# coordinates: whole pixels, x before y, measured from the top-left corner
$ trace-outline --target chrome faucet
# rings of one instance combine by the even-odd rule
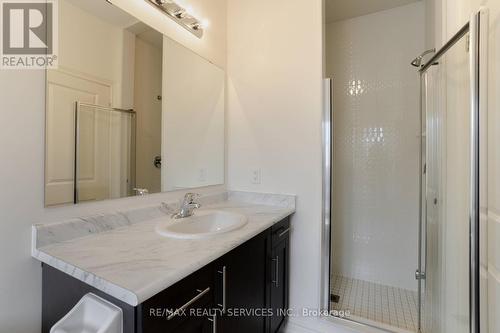
[[[187,193],[184,197],[183,201],[180,208],[179,212],[173,216],[176,219],[186,218],[192,216],[194,211],[194,209],[200,208],[202,204],[200,204],[195,201],[201,195],[194,193]]]

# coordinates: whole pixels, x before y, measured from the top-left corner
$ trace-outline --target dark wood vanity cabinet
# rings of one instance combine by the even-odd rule
[[[124,321],[124,333],[275,333],[280,331],[286,318],[285,314],[288,307],[289,281],[289,222],[288,218],[246,242],[227,254],[137,306],[133,307],[49,266],[43,264],[43,299],[42,316],[43,322],[42,333],[49,333],[51,327],[61,318],[88,292],[92,292],[110,301],[123,309]]]
[[[218,260],[214,264],[216,287],[215,299],[217,308],[220,312],[217,321],[218,333],[231,333],[235,332],[246,333],[265,332],[266,322],[262,312],[266,307],[266,292],[267,252],[269,239],[267,231],[252,239]]]
[[[290,228],[289,221],[285,220],[272,228],[272,239],[271,262],[272,263],[270,285],[268,284],[269,306],[273,313],[268,319],[268,332],[278,332],[281,328],[286,318],[286,312],[289,306],[289,255],[290,235],[289,237]]]

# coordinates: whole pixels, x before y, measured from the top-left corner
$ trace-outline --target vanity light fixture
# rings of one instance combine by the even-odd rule
[[[175,21],[180,25],[193,34],[199,38],[202,38],[204,31],[204,24],[199,20],[192,15],[187,9],[182,7],[176,3],[172,0],[145,0],[163,12],[169,17]]]

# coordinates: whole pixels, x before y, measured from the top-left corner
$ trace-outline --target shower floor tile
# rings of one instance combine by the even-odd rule
[[[331,310],[339,310],[350,311],[350,319],[375,326],[379,326],[397,332],[417,332],[417,292],[399,288],[346,277],[338,275],[333,275],[331,282],[331,293],[340,297],[338,302],[331,302]]]

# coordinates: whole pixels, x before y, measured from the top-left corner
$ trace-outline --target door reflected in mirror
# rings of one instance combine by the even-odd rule
[[[56,206],[213,185],[224,184],[224,150],[225,74],[223,70],[104,0],[59,0],[59,68],[47,70],[45,193],[45,206]]]

